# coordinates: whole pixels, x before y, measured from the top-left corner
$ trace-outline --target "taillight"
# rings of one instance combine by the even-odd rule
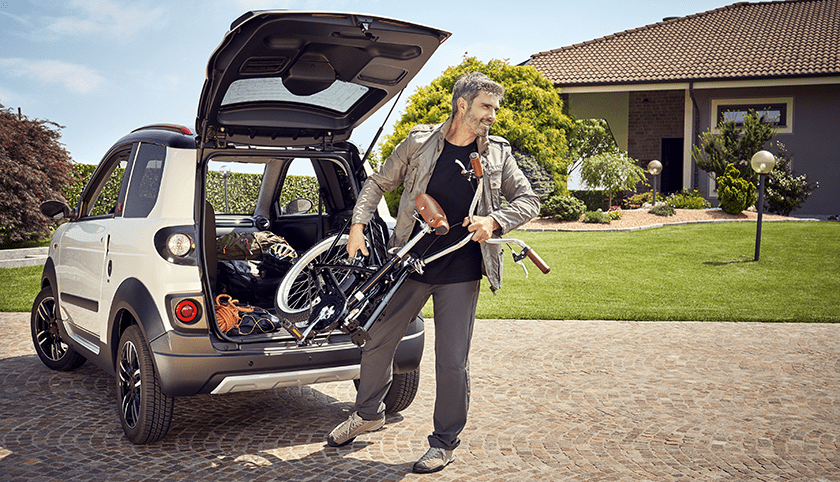
[[[162,258],[169,262],[177,265],[196,266],[196,233],[194,225],[184,225],[182,226],[171,226],[162,228],[155,233],[154,240],[154,244],[156,249]]]
[[[198,321],[200,313],[200,309],[198,304],[195,300],[187,299],[179,302],[175,308],[175,315],[179,321],[185,324],[191,324]]]
[[[191,253],[195,246],[193,239],[189,235],[182,233],[174,233],[167,238],[167,248],[175,257],[184,257]]]

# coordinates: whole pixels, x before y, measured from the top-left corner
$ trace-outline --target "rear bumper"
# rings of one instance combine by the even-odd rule
[[[206,393],[216,394],[349,380],[359,377],[361,349],[352,343],[328,343],[319,347],[276,346],[257,348],[242,345],[241,349],[226,351],[216,351],[210,344],[206,335],[200,337],[181,334],[170,331],[150,344],[163,393],[169,396],[187,396]],[[394,362],[394,373],[405,373],[418,368],[422,357],[424,342],[423,322],[418,318],[411,326],[398,347]]]

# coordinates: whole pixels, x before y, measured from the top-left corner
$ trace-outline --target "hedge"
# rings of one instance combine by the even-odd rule
[[[257,198],[262,180],[262,174],[231,173],[228,179],[228,203],[230,212],[250,214],[254,212]],[[316,178],[309,176],[287,176],[283,191],[280,196],[280,205],[286,205],[289,201],[300,198],[310,199],[313,203],[313,209],[317,209],[317,205],[319,186]],[[207,199],[217,213],[224,213],[224,180],[220,173],[211,170],[207,177]],[[95,170],[97,165],[76,164],[79,180],[64,189],[64,193],[70,207],[77,206],[81,192]],[[101,195],[104,202],[99,202],[100,206],[113,206],[117,202],[120,186],[116,179],[122,179],[123,169],[119,168],[120,176],[113,176],[106,185]],[[105,214],[105,212],[95,212],[92,214]]]

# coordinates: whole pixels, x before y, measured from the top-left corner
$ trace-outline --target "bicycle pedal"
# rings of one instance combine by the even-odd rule
[[[371,338],[366,330],[360,327],[350,332],[351,341],[357,345],[362,346],[365,342],[370,340]]]
[[[294,323],[284,318],[280,318],[280,324],[285,330],[299,341],[302,340],[303,336]]]

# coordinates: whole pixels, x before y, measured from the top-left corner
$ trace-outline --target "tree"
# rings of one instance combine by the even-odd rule
[[[609,197],[609,206],[612,206],[612,199],[614,195],[622,191],[629,190],[635,192],[637,184],[646,183],[645,170],[640,167],[625,152],[615,151],[597,154],[583,159],[581,167],[581,180],[592,189],[602,187]]]
[[[0,240],[7,243],[41,238],[48,235],[53,223],[40,213],[38,205],[47,200],[54,199],[66,201],[61,189],[76,180],[74,166],[68,153],[59,142],[61,126],[48,120],[30,119],[25,116],[19,116],[0,106],[0,183],[3,193],[0,200]]]
[[[565,192],[567,188],[568,147],[567,135],[573,128],[572,119],[562,112],[563,105],[557,89],[532,66],[512,66],[501,60],[493,60],[485,64],[470,56],[460,64],[446,69],[443,74],[427,86],[419,88],[410,98],[404,114],[396,124],[393,132],[380,145],[380,158],[371,160],[374,167],[385,160],[416,124],[436,124],[444,122],[451,113],[451,95],[454,84],[461,75],[468,72],[479,71],[505,87],[505,97],[495,123],[489,134],[502,136],[525,155],[531,155],[540,166],[552,176],[554,192]]]
[[[568,137],[569,141],[570,158],[572,162],[567,170],[567,174],[571,175],[573,171],[577,169],[581,166],[583,159],[604,153],[613,152],[618,152],[619,149],[611,132],[608,123],[603,119],[577,119],[574,124],[574,128]]]
[[[727,166],[734,165],[742,178],[754,184],[757,183],[758,176],[752,169],[750,165],[750,159],[757,152],[763,149],[766,143],[773,139],[776,134],[776,130],[766,118],[757,114],[754,110],[749,110],[744,117],[742,126],[738,126],[734,120],[722,121],[718,124],[718,134],[708,130],[700,135],[700,144],[693,147],[693,157],[699,168],[707,172],[717,180],[724,175]]]

